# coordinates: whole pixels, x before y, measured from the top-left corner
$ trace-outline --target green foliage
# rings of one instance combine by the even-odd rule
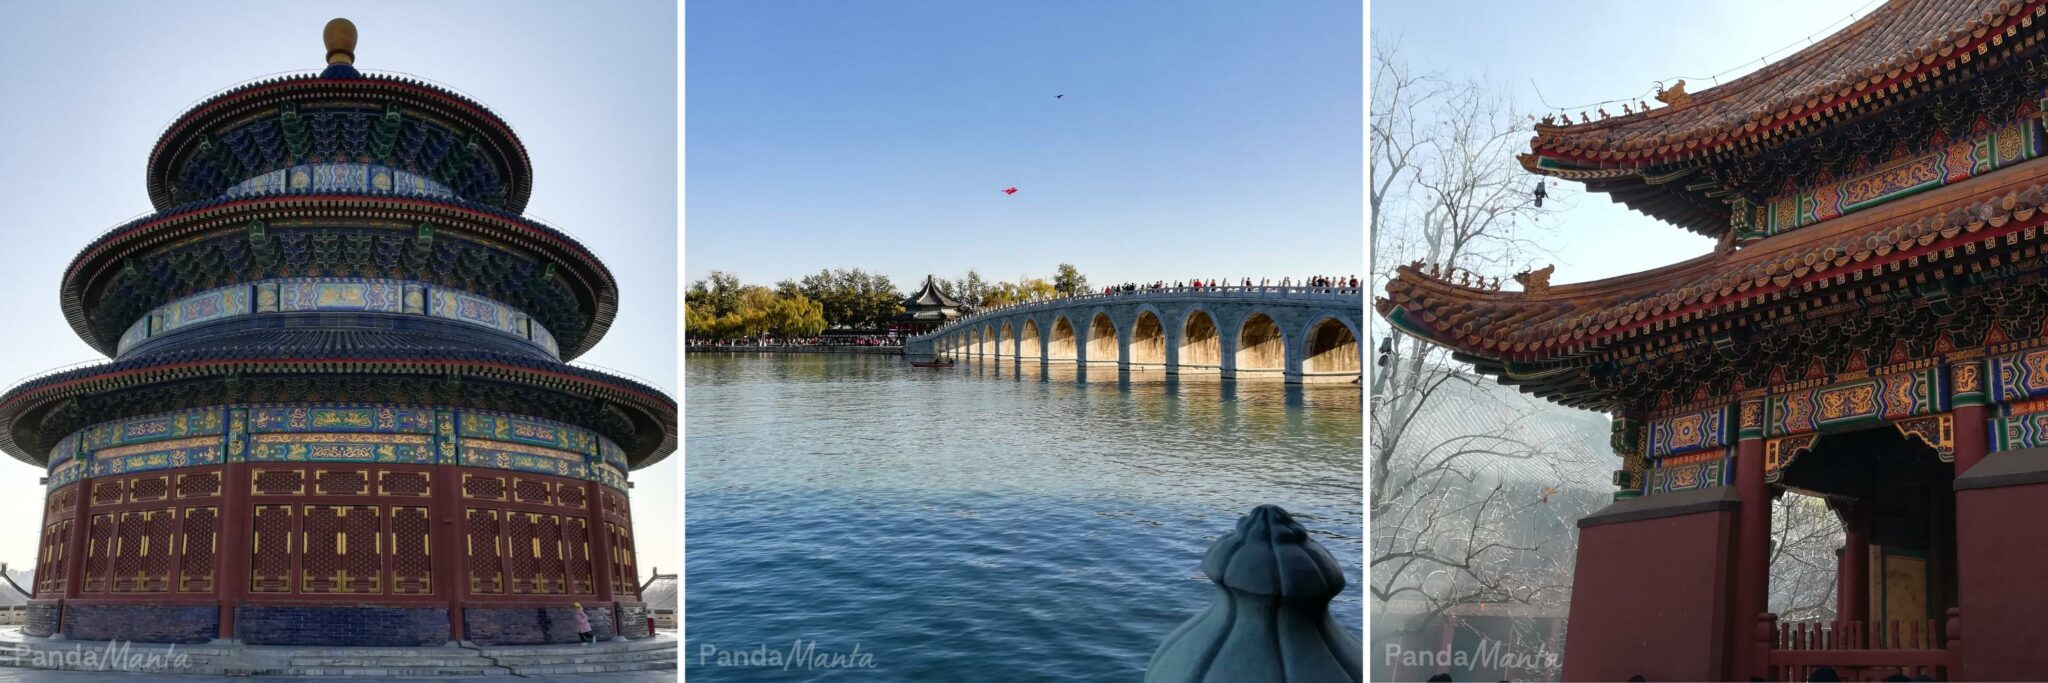
[[[1054,290],[1059,294],[1065,296],[1072,296],[1089,292],[1086,278],[1072,264],[1060,263],[1053,284]]]
[[[816,336],[831,327],[872,328],[886,326],[901,309],[901,296],[886,276],[855,270],[822,270],[816,275],[778,282],[774,289],[757,285],[743,285],[737,276],[715,271],[706,279],[693,283],[685,297],[685,329],[690,337],[721,340],[768,335],[787,338]]]

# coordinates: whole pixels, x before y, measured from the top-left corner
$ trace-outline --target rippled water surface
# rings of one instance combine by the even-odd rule
[[[1310,387],[1137,376],[987,365],[940,370],[913,368],[894,356],[692,354],[686,364],[687,547],[685,668],[691,680],[1138,680],[1151,653],[1173,628],[1211,603],[1215,590],[1198,569],[1202,553],[1243,514],[1259,503],[1279,503],[1310,528],[1343,564],[1350,584],[1332,605],[1339,623],[1361,634],[1361,395],[1357,385]],[[873,668],[736,667],[746,654],[755,665],[789,658],[795,640],[809,644],[812,662],[858,651]]]

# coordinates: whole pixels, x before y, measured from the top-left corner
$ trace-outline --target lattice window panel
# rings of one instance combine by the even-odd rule
[[[183,592],[210,592],[214,590],[215,557],[217,552],[217,523],[218,509],[214,507],[192,507],[185,510],[178,591]]]
[[[113,592],[135,592],[143,574],[141,550],[148,519],[147,513],[142,511],[118,512],[113,549]]]
[[[73,522],[70,518],[48,525],[45,529],[34,589],[38,597],[59,597],[66,591],[69,559],[66,552]]]
[[[393,506],[390,511],[391,566],[389,584],[393,594],[428,594],[433,592],[431,518],[427,507]]]
[[[585,491],[581,485],[563,484],[557,488],[557,500],[560,505],[575,508],[583,508],[586,503]]]
[[[74,484],[64,487],[49,497],[46,511],[49,517],[68,517],[72,515],[80,487]]]
[[[117,522],[115,515],[109,513],[91,516],[88,532],[88,541],[83,592],[106,592],[110,586]]]
[[[152,502],[166,499],[169,495],[169,484],[168,477],[157,476],[155,477],[141,477],[129,480],[129,502]]]
[[[346,514],[345,508],[330,506],[304,506],[300,522],[301,535],[300,542],[301,591],[307,593],[324,593],[339,592],[342,572],[342,515]]]
[[[300,495],[304,493],[304,474],[297,470],[255,470],[252,476],[252,493],[259,496],[272,495]]]
[[[612,567],[613,572],[612,581],[614,593],[621,595],[637,595],[637,576],[630,534],[626,529],[616,524],[606,523],[611,535]]]
[[[562,547],[562,525],[560,516],[549,514],[529,514],[533,522],[533,538],[535,593],[561,594],[566,592],[566,570]]]
[[[370,481],[368,472],[360,470],[318,470],[314,476],[314,488],[317,495],[362,495],[368,492]]]
[[[176,494],[178,498],[198,498],[217,496],[221,489],[221,483],[220,474],[216,472],[206,472],[202,473],[182,474],[177,477]]]
[[[289,593],[292,589],[292,568],[294,541],[293,524],[295,508],[289,505],[259,505],[254,508],[251,529],[251,591],[258,593]]]
[[[94,485],[92,505],[96,506],[111,505],[121,503],[123,496],[124,487],[119,481],[98,483]]]
[[[380,494],[387,496],[425,497],[430,495],[430,478],[427,472],[406,472],[384,471],[381,475]]]
[[[502,560],[504,553],[502,531],[498,510],[470,508],[467,512],[467,538],[470,573],[470,592],[481,594],[498,594],[504,592],[504,582]]]
[[[503,478],[499,477],[470,474],[464,474],[463,495],[467,498],[490,500],[503,500],[505,486]]]
[[[517,501],[526,503],[547,504],[552,501],[551,485],[544,481],[515,478],[514,483],[514,496]]]
[[[506,570],[510,585],[510,592],[516,594],[530,594],[539,592],[535,575],[537,549],[534,537],[535,527],[532,514],[519,512],[509,512],[505,518],[505,532],[508,551],[505,558]]]
[[[143,573],[140,592],[169,592],[172,588],[172,577],[179,559],[176,542],[180,531],[179,517],[175,508],[149,512],[143,549]],[[165,489],[168,494],[168,481],[165,477]]]
[[[594,577],[590,555],[590,540],[588,522],[579,517],[563,517],[564,567],[569,592],[580,595],[595,595]]]

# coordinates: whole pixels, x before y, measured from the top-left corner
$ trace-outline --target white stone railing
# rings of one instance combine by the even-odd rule
[[[928,333],[911,337],[910,341],[921,341],[939,336],[986,319],[1031,311],[1060,309],[1085,305],[1171,298],[1180,299],[1189,297],[1244,298],[1248,297],[1281,301],[1326,301],[1335,302],[1362,301],[1364,287],[1327,287],[1254,285],[1250,286],[1217,286],[1141,287],[1132,291],[1102,292],[1022,302],[991,308],[984,308],[950,322]]]

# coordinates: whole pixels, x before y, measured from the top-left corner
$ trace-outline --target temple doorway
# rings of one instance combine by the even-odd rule
[[[1875,638],[1886,639],[1889,632],[1942,631],[1945,611],[1958,605],[1955,533],[1956,506],[1953,463],[1943,461],[1934,449],[1890,424],[1822,436],[1809,451],[1794,452],[1776,484],[1780,494],[1794,492],[1821,497],[1841,520],[1845,537],[1838,563],[1836,618]]]

